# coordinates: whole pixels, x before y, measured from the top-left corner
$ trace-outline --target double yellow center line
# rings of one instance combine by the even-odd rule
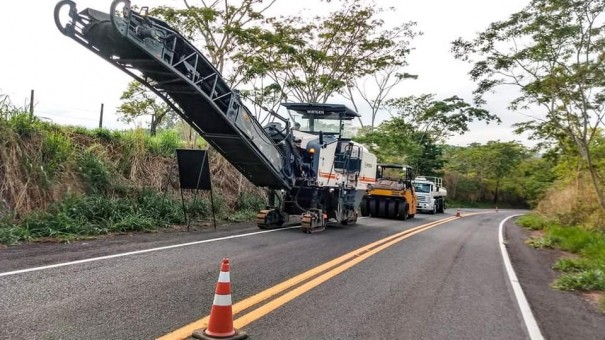
[[[257,294],[243,300],[233,305],[233,315],[238,314],[260,303],[297,285],[301,285],[241,316],[234,320],[234,328],[241,328],[258,319],[326,281],[332,278],[377,253],[405,239],[429,229],[459,218],[455,216],[426,224],[395,234],[383,239],[376,241],[309,270]],[[201,319],[176,330],[159,338],[161,340],[186,339],[196,330],[206,328],[209,320],[209,315]],[[306,283],[300,284],[312,278],[314,278]]]

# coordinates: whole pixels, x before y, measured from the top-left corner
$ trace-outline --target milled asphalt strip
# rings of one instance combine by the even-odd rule
[[[223,237],[186,243],[142,250],[104,256],[68,262],[25,269],[1,273],[0,272],[0,277],[13,275],[62,267],[79,264],[116,258],[152,252],[177,248],[225,240],[250,236],[296,228],[300,228],[300,226],[293,226],[277,229],[267,230],[244,234]]]
[[[516,298],[529,334],[531,340],[535,340],[544,339],[544,338],[536,321],[516,275],[513,268],[504,242],[503,231],[505,222],[510,219],[517,216],[521,216],[523,214],[518,214],[509,216],[502,220],[499,226],[499,239],[500,247],[506,270]]]

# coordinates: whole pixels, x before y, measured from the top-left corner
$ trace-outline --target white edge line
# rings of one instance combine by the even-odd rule
[[[531,340],[545,339],[544,338],[536,321],[520,284],[513,268],[507,251],[505,245],[503,235],[504,225],[506,221],[514,217],[523,215],[523,213],[509,216],[502,220],[499,226],[499,242],[505,267],[512,287],[520,309]]]
[[[249,236],[290,229],[296,228],[300,228],[300,226],[293,226],[277,229],[267,230],[244,234],[235,235],[211,239],[173,245],[129,252],[79,260],[43,266],[24,269],[1,273],[0,272],[0,277],[9,276],[24,273],[44,270],[79,264],[116,258],[152,252],[177,248],[200,244],[213,242]]]

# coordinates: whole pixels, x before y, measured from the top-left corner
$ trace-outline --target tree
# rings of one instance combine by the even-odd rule
[[[391,66],[363,79],[354,79],[351,84],[347,85],[346,90],[342,93],[344,97],[351,101],[355,111],[360,112],[355,98],[357,94],[370,108],[371,122],[370,129],[374,129],[376,121],[376,117],[379,111],[384,108],[384,105],[392,89],[405,79],[417,79],[418,75],[413,75],[406,73],[400,73],[401,66]],[[370,88],[366,85],[368,81],[371,81]],[[363,123],[360,116],[359,121],[363,128]]]
[[[421,174],[431,176],[437,176],[441,175],[440,171],[444,164],[442,157],[441,146],[437,145],[433,139],[429,136],[424,136],[411,125],[407,123],[400,117],[395,117],[380,124],[377,128],[373,130],[368,127],[362,129],[355,140],[367,146],[372,152],[376,154],[379,161],[386,163],[406,164],[412,166],[417,174]]]
[[[532,0],[530,4],[521,11],[514,14],[507,20],[493,23],[472,41],[466,41],[461,38],[453,42],[453,51],[456,57],[474,64],[469,76],[478,84],[475,94],[477,102],[485,102],[484,95],[501,85],[513,85],[521,94],[510,103],[511,110],[531,109],[543,115],[521,125],[519,130],[531,130],[550,137],[559,138],[563,136],[573,143],[577,152],[585,161],[601,208],[605,210],[605,197],[600,179],[595,167],[591,146],[605,116],[605,27],[603,23],[605,0]]]
[[[122,102],[116,111],[122,115],[121,120],[128,123],[132,122],[137,118],[148,115],[151,116],[150,131],[150,135],[155,135],[159,126],[172,122],[177,118],[176,114],[172,111],[170,107],[140,83],[136,81],[129,82],[128,88],[123,93],[121,97]]]
[[[242,60],[234,56],[250,53],[250,45],[243,44],[243,37],[253,36],[266,19],[263,15],[277,0],[266,1],[262,0],[221,1],[215,0],[211,2],[204,0],[199,0],[201,7],[191,5],[189,0],[183,0],[185,8],[181,9],[165,6],[152,9],[151,14],[164,20],[187,38],[195,42],[201,42],[201,52],[207,57],[220,73],[224,75],[229,85],[235,87],[244,79],[242,69],[246,65],[242,65]]]
[[[235,4],[229,1],[214,1],[210,3],[204,0],[200,0],[201,6],[194,6],[187,0],[182,0],[185,7],[180,9],[166,6],[162,6],[152,9],[150,14],[163,20],[189,39],[195,42],[201,42],[201,51],[211,62],[223,76],[229,85],[234,87],[244,79],[241,72],[242,66],[234,56],[240,53],[247,53],[245,45],[240,44],[242,35],[247,34],[247,30],[261,24],[264,18],[263,13],[274,4],[275,0],[270,1],[256,0],[244,0]],[[162,115],[163,107],[158,106],[159,102],[152,99],[156,97],[152,92],[139,86],[135,87],[131,83],[123,93],[121,100],[125,101],[120,107],[119,111],[123,113],[125,122],[131,121],[135,117],[152,114],[152,133],[155,133],[155,128],[162,122],[157,120]],[[261,102],[269,97],[265,94],[264,96],[253,97],[253,102]],[[267,92],[266,90],[253,87],[252,94]]]
[[[508,142],[490,141],[480,149],[483,151],[481,155],[482,162],[487,178],[494,183],[494,204],[498,204],[499,193],[500,187],[504,179],[508,177],[512,174],[514,169],[518,167],[521,162],[526,156],[526,150],[519,142]]]
[[[515,191],[510,188],[523,188],[518,179],[519,168],[521,163],[531,157],[528,150],[518,142],[511,142],[489,141],[485,145],[474,143],[466,147],[447,147],[445,159],[447,163],[446,172],[448,176],[448,189],[451,189],[454,198],[462,198],[468,200],[486,200],[490,197],[496,205],[500,199],[501,188],[505,185],[511,191]],[[458,192],[460,182],[467,184],[464,192]]]
[[[261,29],[245,38],[246,44],[257,48],[246,55],[240,55],[243,65],[247,65],[248,76],[267,76],[282,87],[286,96],[304,102],[315,102],[324,103],[333,95],[343,90],[355,80],[395,66],[403,66],[410,51],[409,43],[418,33],[413,30],[415,22],[405,22],[393,28],[387,29],[383,21],[377,17],[382,10],[373,3],[365,4],[360,0],[340,0],[341,8],[325,16],[316,16],[310,19],[298,16],[268,20],[269,28]]]
[[[487,110],[474,106],[455,96],[441,100],[436,100],[434,94],[425,94],[418,96],[412,96],[390,99],[384,104],[391,115],[396,115],[402,118],[416,130],[436,140],[442,142],[454,134],[463,134],[469,131],[468,124],[476,120],[488,123],[493,121],[500,122],[500,119],[496,115],[490,114]]]

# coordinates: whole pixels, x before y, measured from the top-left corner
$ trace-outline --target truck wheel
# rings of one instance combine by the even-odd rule
[[[361,216],[365,217],[369,216],[369,213],[368,202],[367,198],[362,198],[360,205],[360,210]]]
[[[442,201],[440,201],[439,210],[438,212],[440,213],[444,213],[445,211],[445,203],[442,199]]]
[[[393,219],[395,219],[397,216],[397,201],[389,201],[388,204],[387,208],[388,218]]]
[[[369,212],[370,216],[374,217],[378,217],[377,212],[378,214],[378,201],[375,199],[370,199],[369,202]]]
[[[408,219],[408,206],[407,202],[399,202],[398,207],[398,217],[399,219],[404,221]]]
[[[430,213],[432,214],[436,214],[437,210],[437,206],[436,202],[433,206],[433,208]]]
[[[387,217],[387,201],[385,200],[380,200],[378,206],[378,217]]]

